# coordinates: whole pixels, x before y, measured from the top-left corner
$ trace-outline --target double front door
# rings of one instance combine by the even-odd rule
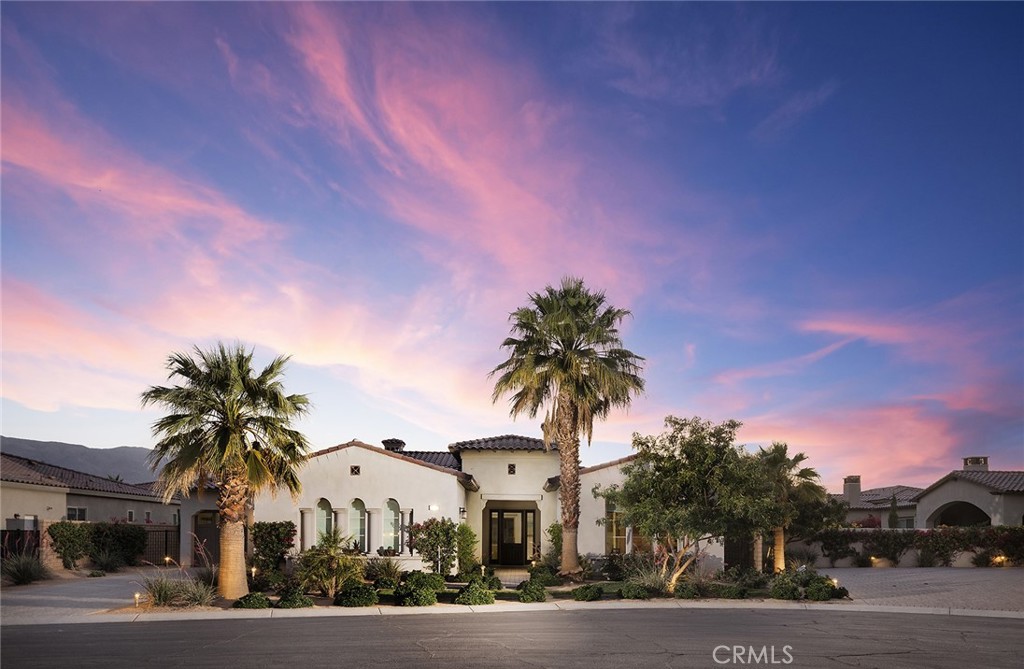
[[[490,547],[489,560],[490,564],[505,565],[525,565],[531,558],[537,544],[536,527],[536,510],[491,510],[490,515]]]

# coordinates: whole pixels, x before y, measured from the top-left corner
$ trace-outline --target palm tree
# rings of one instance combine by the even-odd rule
[[[511,394],[511,417],[525,414],[534,418],[542,407],[546,409],[542,425],[545,447],[557,446],[560,459],[560,494],[562,530],[562,552],[561,573],[574,577],[581,571],[578,560],[577,539],[579,520],[579,450],[581,433],[591,442],[595,418],[606,418],[613,407],[628,407],[633,395],[642,392],[645,383],[640,376],[643,358],[623,348],[617,326],[631,312],[607,305],[604,292],[590,292],[581,279],[566,276],[558,289],[548,285],[544,292],[529,295],[529,306],[521,307],[510,315],[512,335],[503,342],[502,348],[509,349],[509,358],[490,372],[490,376],[498,375],[492,398],[494,402],[507,393]]]
[[[187,495],[199,486],[210,485],[216,489],[220,523],[220,548],[219,595],[234,600],[248,593],[244,548],[244,532],[247,508],[258,492],[286,486],[294,496],[301,490],[297,472],[310,450],[305,436],[290,427],[292,420],[308,412],[309,400],[305,395],[285,395],[280,379],[289,357],[278,356],[256,376],[252,367],[253,353],[236,344],[230,348],[219,342],[216,347],[205,351],[195,347],[192,356],[175,352],[168,357],[169,378],[182,382],[175,387],[153,386],[141,395],[142,406],[157,404],[169,412],[153,424],[153,435],[160,438],[148,459],[154,471],[164,462],[158,476],[165,501],[177,494]]]
[[[785,571],[785,531],[796,517],[801,505],[811,502],[824,503],[828,492],[818,483],[820,475],[812,468],[799,466],[808,458],[804,453],[799,453],[789,458],[787,444],[776,442],[768,449],[761,448],[758,455],[776,503],[776,517],[777,523],[774,529],[774,572]]]

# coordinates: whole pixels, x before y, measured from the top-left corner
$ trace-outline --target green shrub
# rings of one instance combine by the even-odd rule
[[[553,573],[557,574],[560,569],[562,548],[562,523],[554,522],[544,531],[548,539],[548,550],[543,554],[541,562],[545,566]]]
[[[305,608],[312,607],[314,603],[312,599],[300,591],[296,590],[289,590],[287,593],[281,596],[275,606],[276,608],[283,609]]]
[[[275,591],[283,584],[286,579],[284,573],[278,570],[262,571],[257,568],[255,575],[250,572],[248,578],[250,590],[264,592]]]
[[[833,598],[836,589],[831,581],[825,577],[820,577],[812,582],[806,587],[805,592],[807,599],[818,601],[826,601]]]
[[[675,598],[684,599],[696,599],[705,596],[700,587],[696,584],[688,580],[678,582],[673,593]]]
[[[614,581],[619,581],[625,579],[625,574],[622,555],[618,553],[614,552],[606,555],[602,566],[601,571],[607,580]]]
[[[969,536],[958,528],[941,528],[915,533],[915,544],[918,549],[934,556],[935,561],[946,567],[950,567],[959,554],[969,549]]]
[[[625,582],[620,589],[620,596],[624,599],[632,599],[647,600],[651,598],[651,594],[646,588],[639,584],[634,582]]]
[[[837,560],[855,556],[856,552],[851,545],[856,540],[854,532],[849,529],[831,528],[820,531],[812,539],[820,543],[822,554],[829,560],[830,566],[835,567]]]
[[[16,585],[22,585],[49,578],[49,573],[42,564],[38,556],[32,552],[24,551],[12,553],[0,563],[0,574],[9,579]]]
[[[333,598],[349,580],[361,580],[363,575],[363,560],[344,552],[348,540],[335,528],[329,532],[321,534],[317,544],[306,551],[300,556],[296,570],[296,576],[304,591],[317,591],[326,597]]]
[[[236,600],[232,605],[233,608],[246,609],[266,609],[271,607],[271,602],[268,596],[261,592],[251,592]]]
[[[90,556],[91,560],[95,568],[107,573],[116,573],[124,564],[121,555],[107,550],[94,550]]]
[[[803,566],[813,569],[819,557],[819,553],[810,546],[798,546],[793,546],[787,547],[785,551],[785,563],[789,568],[794,569]]]
[[[750,589],[766,587],[770,579],[769,575],[763,572],[758,572],[751,568],[733,567],[721,572],[720,579]]]
[[[431,518],[421,523],[417,523],[411,526],[409,531],[410,541],[410,547],[418,552],[422,560],[429,565],[431,571],[437,574],[446,575],[450,573],[456,557],[457,543],[457,526],[453,520],[445,518]]]
[[[184,606],[211,606],[216,600],[218,596],[215,587],[207,583],[197,579],[185,579],[178,582],[178,604]]]
[[[976,567],[991,567],[995,565],[995,559],[999,553],[997,549],[993,548],[986,548],[973,555],[971,559],[972,565]]]
[[[404,582],[413,589],[426,589],[435,592],[443,592],[446,588],[446,583],[442,574],[417,571],[414,571],[407,574]]]
[[[91,547],[91,525],[83,523],[78,523],[67,521],[62,521],[51,524],[47,529],[55,552],[61,557],[64,568],[69,569],[76,569],[78,560],[87,555]]]
[[[114,556],[118,556],[124,565],[135,565],[140,557],[145,551],[148,538],[148,534],[145,528],[139,525],[117,522],[101,522],[93,524],[90,538],[91,546],[90,555],[93,556],[98,553],[104,553]]]
[[[160,574],[150,577],[143,577],[141,583],[142,588],[146,595],[146,601],[153,606],[161,607],[166,606],[173,606],[177,605],[180,591],[180,580],[170,578]]]
[[[717,584],[713,591],[713,595],[725,599],[746,599],[748,592],[747,587],[739,584]]]
[[[475,533],[469,525],[465,523],[460,523],[456,529],[456,564],[459,574],[465,577],[474,573],[478,573],[478,565],[475,558],[475,551],[477,543],[477,538]]]
[[[106,572],[105,572],[101,570],[92,570],[88,575],[88,577],[92,578],[97,577],[102,577],[106,576]]]
[[[915,545],[917,533],[890,529],[877,529],[862,535],[864,550],[871,555],[883,557],[889,560],[893,566],[897,566],[905,553]]]
[[[996,549],[1011,563],[1018,566],[1024,566],[1024,526],[1001,526],[988,529],[992,547]]]
[[[406,582],[394,590],[394,596],[396,604],[403,606],[430,606],[437,603],[436,590],[431,588],[415,587]]]
[[[364,569],[364,578],[370,582],[374,583],[375,587],[382,589],[394,589],[400,583],[402,575],[401,567],[397,560],[391,557],[372,557],[367,559]]]
[[[862,551],[863,552],[853,554],[853,566],[860,568],[869,568],[873,566],[873,562],[869,553]]]
[[[936,567],[938,563],[938,559],[934,552],[929,548],[918,548],[917,567],[928,568]]]
[[[791,600],[799,600],[801,597],[801,588],[793,576],[792,572],[783,572],[775,575],[769,587],[769,596],[774,599]]]
[[[379,603],[379,598],[378,594],[374,588],[367,584],[360,583],[349,585],[337,594],[334,600],[334,606],[353,607],[362,607],[373,606]]]
[[[594,601],[600,599],[603,595],[603,590],[600,585],[594,584],[588,584],[577,587],[571,591],[574,600],[579,601]]]
[[[530,574],[530,580],[536,582],[543,587],[562,585],[562,580],[556,574],[545,568],[531,571]]]
[[[253,523],[251,532],[253,551],[252,566],[256,567],[259,572],[270,572],[279,571],[287,553],[294,547],[294,541],[297,531],[295,523],[291,521],[269,522],[262,521]]]
[[[661,569],[656,567],[644,569],[633,569],[625,582],[644,588],[649,594],[662,596],[668,593],[669,581],[667,575],[663,573]]]
[[[493,604],[495,601],[494,593],[486,588],[478,581],[473,581],[461,589],[455,600],[455,604],[466,605],[484,605]]]
[[[519,601],[524,603],[533,602],[544,602],[547,598],[547,593],[545,587],[537,580],[522,581],[516,588]]]
[[[502,590],[504,587],[500,579],[496,576],[491,575],[487,576],[477,573],[470,576],[467,580],[467,585],[474,583],[478,583],[482,587],[492,591]]]

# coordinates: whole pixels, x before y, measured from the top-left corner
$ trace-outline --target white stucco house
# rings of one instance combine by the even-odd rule
[[[380,547],[393,549],[408,568],[421,568],[419,557],[409,553],[407,538],[408,526],[435,516],[469,524],[478,538],[477,559],[484,565],[499,567],[523,567],[549,547],[545,529],[560,519],[559,494],[559,457],[556,446],[546,450],[541,439],[512,435],[505,435],[452,443],[446,451],[408,451],[403,440],[389,439],[380,447],[354,440],[313,453],[301,473],[302,493],[296,501],[286,493],[262,494],[255,500],[253,516],[256,521],[294,521],[299,529],[297,549],[312,547],[320,533],[335,526],[355,540],[364,552],[375,555]],[[581,554],[605,555],[613,551],[629,552],[635,543],[631,531],[618,522],[616,512],[591,493],[595,487],[623,482],[621,466],[633,458],[626,458],[581,469],[581,516],[577,543]],[[207,528],[216,511],[214,495],[205,493],[183,501],[183,533]],[[722,547],[713,543],[708,549],[709,560],[720,565]]]

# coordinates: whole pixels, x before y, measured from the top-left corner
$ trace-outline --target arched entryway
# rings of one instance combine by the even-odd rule
[[[991,526],[991,517],[981,509],[973,504],[963,501],[957,501],[945,505],[936,510],[929,525],[933,527],[948,526]]]

